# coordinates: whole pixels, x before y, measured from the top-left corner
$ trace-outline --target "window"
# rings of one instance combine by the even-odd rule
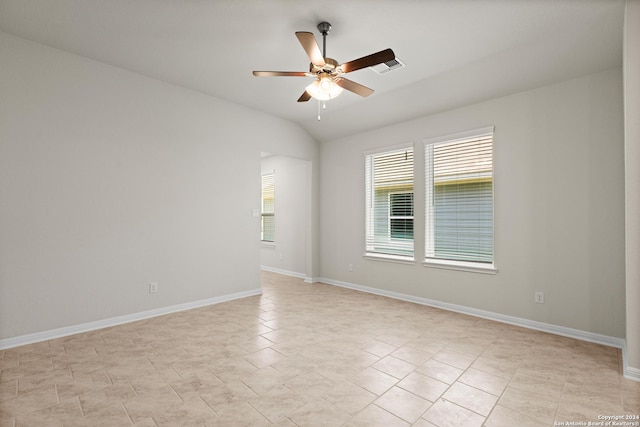
[[[439,262],[488,268],[493,268],[493,127],[481,130],[425,142],[425,242],[426,262]]]
[[[389,193],[389,221],[390,239],[413,239],[413,192],[405,192],[403,193]]]
[[[414,251],[414,239],[413,232],[414,228],[413,205],[414,177],[414,159],[412,146],[405,146],[388,151],[367,155],[365,159],[366,179],[366,254],[379,254],[412,258]]]
[[[275,187],[274,173],[270,173],[262,175],[262,185],[261,222],[261,240],[264,242],[274,242],[275,230],[275,192],[274,185]]]

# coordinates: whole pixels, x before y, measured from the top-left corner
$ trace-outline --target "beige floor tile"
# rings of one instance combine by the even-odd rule
[[[374,403],[394,415],[410,423],[414,423],[432,404],[432,402],[415,395],[399,387],[393,387],[388,391],[377,399]]]
[[[354,417],[351,418],[343,427],[407,427],[411,425],[407,422],[383,409],[375,405],[369,405]]]
[[[423,418],[421,418],[412,425],[412,427],[439,427],[428,421]]]
[[[181,378],[174,370],[165,368],[164,369],[154,370],[150,374],[138,376],[129,377],[129,381],[138,395],[147,392],[156,390],[163,387],[168,386],[176,381],[179,381]]]
[[[136,394],[132,386],[127,382],[122,382],[88,392],[83,393],[78,396],[84,413],[86,415],[102,411],[105,406],[116,407],[121,406],[123,402],[136,396]]]
[[[220,418],[201,398],[193,397],[179,402],[171,403],[159,410],[153,411],[153,421],[160,427],[173,427],[178,425],[195,426],[218,422]],[[133,420],[139,421],[142,417],[135,417],[132,415]]]
[[[463,373],[463,370],[444,363],[436,360],[430,359],[416,369],[416,372],[423,374],[448,384],[451,384],[456,381],[459,376]]]
[[[455,404],[442,399],[440,399],[432,405],[423,416],[422,418],[439,427],[457,427],[461,426],[470,427],[480,427],[484,423],[485,418],[478,414]]]
[[[319,425],[415,425],[419,427],[474,426],[486,421],[487,426],[521,426],[552,425],[554,421],[596,421],[599,414],[640,413],[640,384],[621,378],[621,350],[323,284],[306,284],[300,279],[264,272],[262,295],[0,351],[0,426],[33,425],[60,426],[149,426],[185,424],[202,426]]]
[[[445,348],[433,356],[432,359],[439,361],[463,370],[467,369],[474,361],[475,357],[470,356]]]
[[[249,355],[243,357],[245,360],[253,365],[257,368],[262,368],[273,364],[280,360],[285,356],[275,351],[270,348],[265,348]]]
[[[542,394],[530,391],[524,391],[514,388],[508,387],[500,399],[499,404],[539,422],[549,424],[553,423],[558,406],[558,402]]]
[[[459,382],[455,382],[444,394],[442,398],[486,417],[490,413],[499,398],[491,394],[480,390]]]
[[[434,354],[442,350],[446,346],[446,342],[431,337],[427,334],[425,334],[412,339],[405,345],[410,347],[415,348],[424,352]]]
[[[215,388],[223,387],[224,383],[208,369],[203,369],[197,373],[181,378],[171,382],[170,385],[182,399],[191,396],[196,396],[210,391]]]
[[[473,368],[469,368],[459,377],[458,381],[484,391],[492,394],[496,396],[500,396],[506,388],[509,383],[509,380],[502,377],[496,376]]]
[[[269,393],[272,389],[283,387],[286,382],[295,376],[275,370],[272,366],[268,366],[248,374],[240,378],[242,382],[248,386],[257,394],[261,396]]]
[[[79,403],[78,398],[72,398],[60,402],[54,405],[31,412],[27,414],[16,416],[16,426],[60,425],[64,425],[75,422],[83,416],[82,411]]]
[[[399,379],[403,378],[416,369],[416,365],[397,358],[392,356],[387,356],[372,365],[372,367],[380,371]]]
[[[433,403],[449,388],[449,384],[437,380],[428,376],[415,372],[414,371],[396,385],[408,391]]]
[[[217,418],[215,421],[206,423],[207,426],[220,426],[229,427],[233,426],[244,427],[257,427],[268,426],[271,424],[266,418],[247,403],[245,402],[237,402],[226,405],[217,411]]]
[[[476,369],[493,375],[510,379],[517,371],[521,364],[521,360],[491,358],[484,356],[479,356],[471,366]]]
[[[130,419],[123,409],[120,414],[109,413],[105,415],[97,414],[93,414],[86,416],[65,420],[64,427],[85,427],[89,426],[94,427],[103,427],[126,426],[132,425]],[[157,427],[152,419],[147,419],[150,424],[146,424],[151,427]],[[141,423],[137,423],[134,425],[139,426],[144,425]]]
[[[406,345],[399,348],[392,353],[391,354],[392,356],[410,363],[417,366],[423,364],[433,356],[433,353],[429,353],[410,346],[411,345]]]
[[[369,391],[377,395],[381,395],[396,384],[399,380],[397,378],[373,368],[366,368],[350,378],[351,381]]]
[[[485,423],[485,427],[512,427],[516,426],[521,427],[545,427],[550,425],[548,424],[539,422],[517,412],[499,405],[496,405],[491,414],[487,419]]]
[[[31,362],[8,368],[0,371],[0,383],[11,381],[25,377],[31,376],[42,375],[50,371],[53,371],[53,364],[51,358],[47,358],[43,360]]]
[[[287,418],[288,416],[308,403],[303,397],[295,393],[283,386],[273,388],[266,393],[250,401],[250,405],[271,422],[273,423],[280,422]]]
[[[622,380],[622,390],[623,406],[626,413],[640,414],[640,382],[637,382],[623,378]]]
[[[112,385],[111,381],[105,371],[97,371],[84,374],[75,373],[77,374],[73,376],[73,381],[56,384],[58,395],[61,400],[98,390]]]
[[[5,400],[0,403],[0,417],[17,417],[39,410],[49,407],[58,403],[58,397],[54,386],[50,386],[44,388],[38,389],[29,393],[20,394],[17,397]]]
[[[258,395],[246,385],[238,380],[225,383],[222,387],[216,387],[199,395],[217,414],[220,409],[236,403],[252,401],[258,397]]]
[[[326,400],[340,410],[349,414],[354,415],[359,412],[371,403],[378,398],[378,396],[350,382],[345,382],[338,383],[337,385],[322,396]]]
[[[236,356],[209,362],[209,367],[214,374],[224,382],[236,381],[239,378],[253,372],[259,370],[255,366],[245,360],[242,357]],[[178,372],[182,377],[185,374]]]
[[[336,426],[342,426],[350,418],[349,414],[340,410],[333,405],[321,399],[316,400],[308,403],[291,414],[287,417],[297,425],[302,426],[324,426],[329,427]]]
[[[560,381],[566,381],[569,369],[568,365],[563,363],[559,363],[555,360],[546,358],[542,359],[533,359],[529,358],[524,360],[517,369],[516,373],[532,376],[541,376],[549,378],[553,378]]]
[[[514,376],[508,386],[525,392],[530,391],[544,395],[553,400],[559,401],[562,395],[565,384],[564,379],[546,375],[524,374],[517,372]]]
[[[0,383],[0,402],[4,400],[10,399],[16,397],[17,397],[18,387],[18,380],[13,380],[4,383]]]
[[[137,395],[128,399],[124,400],[123,404],[129,416],[134,423],[143,418],[152,418],[159,414],[163,414],[166,408],[181,404],[183,401],[171,387],[167,386],[143,394]]]
[[[361,348],[366,351],[381,358],[386,356],[393,352],[397,349],[397,346],[384,342],[379,340],[373,339],[362,346]]]

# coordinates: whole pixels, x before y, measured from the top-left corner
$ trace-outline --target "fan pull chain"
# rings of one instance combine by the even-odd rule
[[[322,101],[318,100],[318,109],[317,120],[320,121],[321,119],[321,110],[326,110],[326,101]]]

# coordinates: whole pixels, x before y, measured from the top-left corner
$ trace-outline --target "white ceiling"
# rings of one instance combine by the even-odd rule
[[[31,40],[191,89],[239,103],[298,123],[317,139],[322,141],[574,77],[622,65],[623,0],[268,0],[0,0],[0,30]],[[371,97],[363,98],[346,91],[338,98],[328,102],[320,123],[316,119],[318,102],[296,103],[311,78],[277,77],[252,77],[251,70],[278,70],[307,71],[309,60],[294,35],[294,31],[313,31],[321,44],[316,24],[325,20],[334,26],[327,40],[327,55],[341,63],[390,47],[406,67],[381,76],[366,68],[349,74],[349,78],[377,90]]]

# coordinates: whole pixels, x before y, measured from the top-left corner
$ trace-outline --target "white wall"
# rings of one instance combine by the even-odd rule
[[[310,175],[310,162],[286,156],[270,156],[262,159],[262,173],[274,172],[275,180],[275,245],[263,245],[261,251],[261,264],[264,268],[307,278],[311,273],[307,272],[307,241],[309,237],[307,221],[310,207],[308,196],[311,188]]]
[[[608,71],[418,119],[323,144],[321,152],[321,275],[330,280],[375,288],[615,337],[625,337],[624,208],[622,77],[620,68]],[[494,124],[495,212],[495,259],[498,273],[493,275],[429,268],[423,266],[364,260],[364,151],[411,141],[415,143],[418,171],[422,170],[422,139],[485,127]],[[416,183],[416,258],[420,262],[424,253],[423,225],[424,175],[418,172]],[[534,291],[545,291],[546,304],[534,304]],[[346,270],[349,263],[354,265],[353,273]]]
[[[627,370],[626,374],[640,381],[640,0],[627,0],[625,14],[624,55],[624,88],[625,122],[625,160],[626,252],[626,336],[627,340],[626,359]]]
[[[0,32],[0,340],[203,299],[259,289],[260,244],[259,219],[252,216],[252,210],[260,207],[260,151],[269,150],[315,160],[317,144],[297,125],[243,107],[5,34]],[[158,281],[159,293],[149,295],[148,282]]]

